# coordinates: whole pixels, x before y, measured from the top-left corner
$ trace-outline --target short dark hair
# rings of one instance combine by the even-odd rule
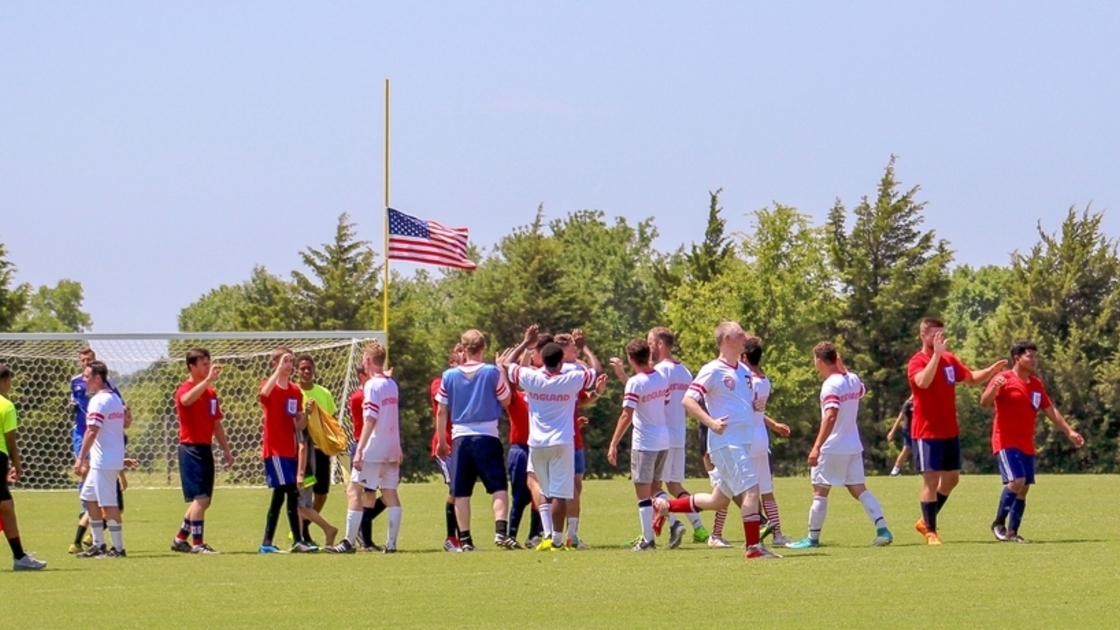
[[[188,366],[195,366],[201,358],[209,359],[212,358],[208,349],[197,347],[189,350],[186,354],[186,362]]]
[[[1011,345],[1010,351],[1010,355],[1013,360],[1018,358],[1030,351],[1038,351],[1037,345],[1033,341],[1027,340],[1018,340]]]
[[[554,338],[552,334],[548,333],[541,333],[538,337],[535,349],[539,351],[543,351],[543,348],[547,345],[554,342]]]
[[[107,365],[102,361],[98,360],[94,360],[87,364],[87,369],[89,369],[91,376],[99,376],[104,382],[108,382],[108,377],[109,371]]]
[[[838,354],[835,346],[832,342],[825,341],[817,343],[813,350],[814,354],[816,358],[829,365],[836,365],[838,358]]]
[[[743,354],[751,365],[758,366],[760,363],[763,351],[762,341],[758,336],[752,335],[748,335],[745,342]]]
[[[299,355],[294,364],[298,367],[300,363],[305,362],[309,362],[314,369],[315,365],[315,360],[310,354],[304,353]]]
[[[931,327],[936,328],[945,328],[944,322],[940,319],[935,317],[926,317],[921,320],[920,325],[920,330],[924,330]]]
[[[8,365],[4,364],[0,364],[0,380],[4,380],[9,379],[13,377],[13,371]]]
[[[564,352],[562,347],[555,343],[547,343],[541,350],[542,361],[547,368],[554,369],[560,366],[563,361]]]
[[[635,338],[628,342],[625,349],[628,357],[639,365],[647,365],[650,360],[651,350],[646,340]]]

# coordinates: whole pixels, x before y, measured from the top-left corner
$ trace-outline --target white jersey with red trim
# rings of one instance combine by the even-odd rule
[[[546,369],[523,368],[515,364],[509,367],[509,379],[525,392],[529,410],[530,429],[529,446],[534,447],[574,444],[574,416],[580,390],[593,388],[596,375],[593,369],[571,369],[566,372],[551,372]]]
[[[752,373],[751,378],[754,391],[754,399],[752,403],[755,407],[754,416],[754,437],[751,444],[750,455],[755,457],[769,454],[769,430],[765,421],[765,408],[772,389],[769,378],[761,374]]]
[[[631,451],[657,451],[668,450],[670,446],[669,432],[666,422],[666,407],[671,399],[669,385],[664,376],[655,370],[640,372],[627,379],[623,399],[623,408],[633,409],[632,424],[633,428]]]
[[[124,435],[125,408],[120,398],[115,392],[104,388],[90,399],[86,415],[87,429],[94,426],[98,427],[98,433],[90,451],[90,468],[104,470],[120,470],[124,469],[125,448]]]
[[[708,452],[728,446],[747,446],[752,442],[754,429],[753,394],[749,369],[741,363],[727,363],[720,357],[702,367],[694,379],[685,395],[705,404],[709,415],[715,420],[725,416],[726,428],[722,434],[708,430]]]
[[[402,451],[400,443],[399,418],[399,389],[395,381],[382,375],[375,375],[368,379],[363,388],[364,395],[363,410],[364,422],[373,426],[373,431],[362,453],[362,462],[383,462],[396,463],[402,461]]]
[[[857,454],[863,451],[858,426],[859,401],[865,393],[865,388],[860,379],[853,372],[833,374],[825,380],[822,386],[820,398],[822,417],[828,409],[838,409],[837,418],[831,433],[821,448],[821,453],[834,454]]]
[[[681,403],[693,379],[692,374],[684,365],[676,361],[668,360],[662,360],[653,368],[667,379],[670,392],[669,403],[665,409],[666,423],[669,435],[669,448],[684,448],[687,443],[687,430],[686,413]]]

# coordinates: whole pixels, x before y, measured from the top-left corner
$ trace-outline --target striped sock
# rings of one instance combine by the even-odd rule
[[[768,500],[763,500],[762,505],[763,511],[769,523],[772,530],[775,535],[781,535],[781,528],[780,517],[777,502],[773,499]]]
[[[183,519],[180,529],[176,536],[180,541],[186,541],[190,535],[191,521],[185,518]]]
[[[200,520],[198,521],[190,521],[190,531],[192,539],[192,544],[195,546],[201,546],[203,543],[204,521]]]
[[[722,538],[723,529],[727,515],[727,509],[720,509],[715,514],[713,527],[711,535],[717,538]]]

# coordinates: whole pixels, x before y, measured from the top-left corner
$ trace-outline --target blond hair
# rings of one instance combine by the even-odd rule
[[[471,329],[466,331],[461,335],[460,344],[465,352],[472,355],[483,351],[487,346],[485,335],[480,331],[476,329]]]
[[[375,340],[365,346],[363,350],[363,358],[368,358],[374,365],[383,366],[387,356],[386,348],[379,341]]]

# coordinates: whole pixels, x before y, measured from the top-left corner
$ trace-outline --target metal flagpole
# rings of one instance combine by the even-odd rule
[[[383,329],[388,341],[389,327],[389,285],[390,281],[389,264],[389,222],[388,209],[390,205],[390,81],[385,79],[385,98],[384,173],[384,254],[383,303]]]

